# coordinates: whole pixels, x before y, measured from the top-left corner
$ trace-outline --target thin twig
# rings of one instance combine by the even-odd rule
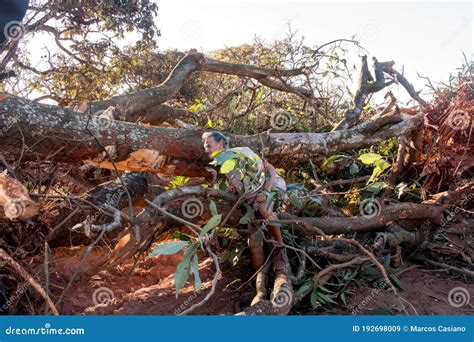
[[[45,300],[52,313],[55,315],[60,315],[55,305],[42,287],[25,269],[12,258],[0,247],[0,258],[13,268],[14,270],[18,272],[20,276],[31,284],[31,285]]]

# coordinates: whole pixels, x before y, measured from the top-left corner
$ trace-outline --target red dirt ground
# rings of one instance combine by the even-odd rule
[[[73,284],[58,309],[62,315],[174,315],[200,301],[210,290],[214,273],[214,266],[211,259],[200,256],[200,273],[203,285],[199,293],[195,293],[192,281],[186,284],[177,299],[175,295],[173,275],[182,255],[162,256],[154,257],[143,257],[132,271],[133,259],[108,271],[102,271],[90,279],[78,278]],[[447,298],[450,289],[460,286],[466,288],[473,298],[474,294],[474,284],[468,284],[443,277],[441,272],[430,270],[424,270],[418,267],[402,273],[399,277],[406,288],[399,293],[403,298],[412,304],[420,315],[460,315],[474,315],[474,307],[470,304],[457,308],[449,305]],[[223,269],[216,292],[206,304],[194,310],[192,314],[206,315],[235,314],[251,301],[252,287],[246,286],[239,291],[235,290],[252,275],[251,270],[228,267]],[[349,314],[361,304],[357,314],[403,314],[399,301],[391,292],[380,292],[374,295],[373,289],[362,283],[356,285],[356,294],[351,297],[347,305],[334,305],[325,307],[314,313],[309,312],[305,314]],[[53,300],[57,300],[78,264],[80,259],[81,248],[61,248],[53,250],[53,255],[50,265],[50,289]],[[89,265],[100,261],[105,254],[105,247],[98,247],[87,257],[84,264]],[[103,290],[94,304],[94,291],[107,287],[107,293]],[[34,270],[40,270],[43,266],[39,258],[32,265]],[[415,314],[407,303],[410,314]]]

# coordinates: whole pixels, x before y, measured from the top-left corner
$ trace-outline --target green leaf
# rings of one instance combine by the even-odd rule
[[[297,291],[296,290],[293,296],[295,299],[298,298],[304,293],[309,290],[309,289],[312,285],[312,282],[310,281],[306,281],[304,284],[299,287]]]
[[[184,253],[181,261],[178,265],[174,274],[174,278],[176,294],[176,297],[178,297],[179,292],[186,282],[190,274],[190,267],[191,259],[195,254],[197,250],[197,244],[193,244],[186,249]]]
[[[220,214],[216,215],[215,215],[210,218],[207,223],[203,228],[200,233],[199,236],[200,239],[208,232],[212,229],[214,228],[220,223],[222,215]]]
[[[371,266],[366,266],[362,267],[362,276],[368,280],[368,281],[372,282],[380,279],[384,277],[383,276],[381,272],[377,269]]]
[[[322,165],[323,167],[339,159],[341,159],[345,157],[344,155],[335,155],[331,156],[325,160],[324,161]]]
[[[176,242],[163,243],[157,246],[149,255],[150,256],[155,256],[159,254],[164,255],[170,255],[175,254],[185,247],[189,243],[185,241],[178,241]]]
[[[301,183],[291,183],[287,185],[287,192],[290,192],[294,190],[306,190],[305,185]]]
[[[336,303],[332,298],[330,295],[324,294],[320,292],[318,292],[317,295],[323,302],[328,303],[332,303],[336,304]]]
[[[370,183],[372,181],[385,170],[391,166],[390,164],[383,159],[382,159],[375,162],[376,167],[375,167],[371,176],[369,180],[367,181]]]
[[[218,214],[216,203],[212,200],[210,202],[210,211],[212,216],[214,216]]]
[[[389,276],[391,280],[398,288],[399,288],[403,290],[404,289],[404,285],[403,284],[397,276],[393,273]]]
[[[267,194],[265,205],[265,208],[268,208],[271,204],[277,194],[276,191],[271,191],[271,192]]]
[[[378,160],[382,159],[382,156],[378,154],[374,153],[366,153],[359,156],[359,159],[363,164],[368,165],[372,164],[373,163]]]
[[[328,289],[321,285],[319,285],[318,288],[318,290],[320,290],[327,293],[331,294],[335,292],[333,291]]]
[[[198,258],[196,254],[195,254],[192,259],[191,264],[191,271],[194,275],[194,285],[196,290],[200,290],[202,284],[199,273],[199,267]]]
[[[318,300],[319,299],[317,294],[316,290],[313,290],[310,297],[310,301],[313,308],[313,309],[317,309],[319,305]]]
[[[293,192],[291,192],[288,196],[288,198],[291,204],[295,207],[299,209],[301,209],[303,208],[303,204],[300,198]]]
[[[220,169],[220,173],[223,174],[229,173],[231,171],[236,167],[237,163],[237,159],[227,159],[222,165]]]
[[[195,237],[189,235],[178,231],[174,231],[176,232],[173,232],[172,236],[174,239],[178,239],[184,241],[195,241]]]
[[[342,292],[340,296],[341,299],[344,304],[347,305],[345,292]]]
[[[255,217],[253,208],[249,206],[247,206],[247,210],[245,214],[241,218],[239,221],[239,224],[246,224]]]
[[[174,185],[174,187],[178,187],[184,185],[188,182],[189,182],[190,178],[191,177],[179,176],[175,176],[170,183],[172,185]]]
[[[239,158],[237,154],[231,151],[216,151],[214,157],[215,158],[213,162],[213,164],[218,165],[222,165],[226,160],[234,158],[234,159],[238,159]]]
[[[382,190],[382,189],[387,187],[387,184],[384,182],[377,182],[373,183],[365,189],[368,191],[374,193],[372,194],[376,194]]]
[[[353,163],[349,168],[349,173],[353,176],[354,176],[358,174],[360,170],[358,165],[355,163]]]
[[[387,160],[381,159],[375,162],[376,167],[380,169],[381,171],[381,172],[385,170],[391,166],[391,164],[386,161]]]

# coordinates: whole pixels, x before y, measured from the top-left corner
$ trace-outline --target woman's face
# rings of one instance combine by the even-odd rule
[[[217,151],[222,150],[224,149],[223,142],[218,142],[211,136],[209,136],[203,139],[203,143],[205,151],[211,159],[213,158],[212,154]]]

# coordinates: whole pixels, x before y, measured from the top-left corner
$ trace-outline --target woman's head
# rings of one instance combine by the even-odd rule
[[[216,131],[212,131],[210,132],[205,132],[202,136],[205,152],[208,154],[210,158],[212,158],[212,154],[217,151],[229,148],[229,139],[223,133]]]

